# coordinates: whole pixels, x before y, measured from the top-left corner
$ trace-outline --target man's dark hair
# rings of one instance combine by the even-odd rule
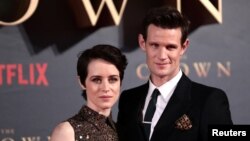
[[[176,28],[181,28],[182,35],[181,42],[183,44],[187,38],[189,30],[189,24],[190,24],[189,20],[182,15],[178,10],[172,7],[166,6],[162,7],[160,7],[154,8],[149,11],[148,12],[145,17],[142,24],[143,24],[142,34],[144,39],[146,40],[147,38],[147,31],[150,24],[152,24],[158,27],[171,29]]]

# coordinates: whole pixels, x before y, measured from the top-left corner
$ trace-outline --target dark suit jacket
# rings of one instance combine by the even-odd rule
[[[183,74],[174,92],[154,129],[151,139],[151,141],[207,141],[208,125],[213,124],[233,124],[229,107],[229,103],[226,94],[222,90],[193,82],[188,77]],[[142,112],[145,100],[149,85],[148,83],[135,88],[123,91],[120,97],[119,104],[119,109],[117,121],[117,127],[119,136],[121,141],[146,141],[142,124]],[[185,114],[188,116],[192,124],[192,128],[188,130],[181,130],[176,127],[176,121]]]

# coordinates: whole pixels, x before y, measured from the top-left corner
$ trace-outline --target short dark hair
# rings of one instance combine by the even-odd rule
[[[181,43],[183,44],[187,38],[189,30],[190,21],[185,17],[176,9],[172,7],[166,6],[162,6],[164,7],[156,7],[149,10],[144,19],[142,24],[143,24],[142,30],[141,34],[142,34],[144,39],[148,38],[147,37],[147,31],[150,24],[152,24],[158,27],[165,28],[173,29],[174,28],[181,28],[182,35],[181,39]]]
[[[97,45],[96,45],[89,49],[87,49],[83,51],[78,54],[77,69],[77,73],[80,79],[81,84],[84,86],[85,86],[85,81],[88,74],[88,66],[91,61],[95,59],[102,59],[112,64],[118,69],[121,82],[122,82],[124,74],[124,70],[126,69],[127,63],[127,59],[125,55],[123,54],[122,53],[120,49],[111,45],[101,44]],[[83,94],[83,95],[86,100],[86,95],[84,91]]]

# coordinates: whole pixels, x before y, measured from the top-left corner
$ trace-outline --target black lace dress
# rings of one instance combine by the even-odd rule
[[[78,141],[118,141],[118,134],[117,136],[115,125],[113,121],[111,115],[110,117],[106,117],[100,114],[86,106],[83,106],[79,112],[78,114],[67,120],[70,123],[74,130],[75,134],[75,140]]]

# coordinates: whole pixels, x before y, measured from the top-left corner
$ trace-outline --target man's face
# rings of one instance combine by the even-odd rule
[[[171,79],[179,72],[181,56],[185,53],[186,49],[188,46],[189,41],[187,39],[182,45],[181,42],[181,36],[182,38],[181,28],[179,28],[171,29],[158,27],[152,24],[148,26],[147,37],[145,40],[142,35],[139,35],[139,44],[143,51],[145,51],[146,55],[146,61],[148,66],[151,73],[151,80],[155,83],[157,83],[153,81],[158,81],[160,78],[160,80],[165,82]]]

